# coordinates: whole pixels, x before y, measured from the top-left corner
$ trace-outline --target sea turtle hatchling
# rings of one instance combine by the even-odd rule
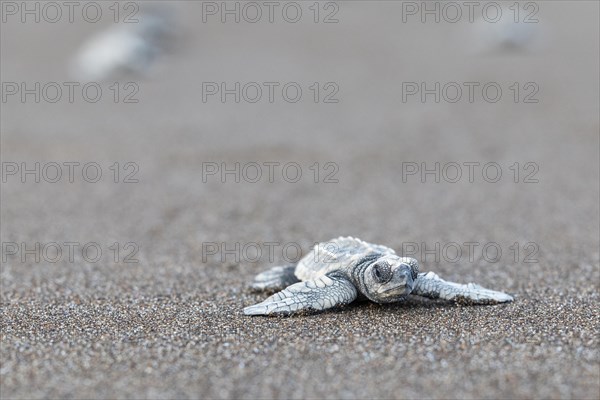
[[[244,308],[244,315],[280,315],[311,310],[323,310],[350,303],[358,299],[367,299],[377,303],[390,303],[405,300],[409,294],[433,298],[438,298],[470,304],[495,304],[513,301],[513,297],[504,293],[487,289],[473,283],[461,284],[445,281],[433,272],[419,273],[417,259],[397,256],[394,250],[384,246],[371,244],[352,237],[340,237],[329,242],[319,243],[295,265],[274,267],[256,276],[252,285],[255,290],[275,291],[281,290],[260,303]]]

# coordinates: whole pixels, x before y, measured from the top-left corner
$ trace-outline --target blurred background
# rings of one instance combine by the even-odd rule
[[[496,397],[590,397],[598,394],[599,168],[599,5],[588,1],[465,3],[364,1],[340,2],[152,2],[78,2],[71,11],[63,3],[3,1],[1,34],[2,278],[2,397]],[[409,308],[367,306],[346,312],[288,320],[245,319],[240,309],[262,298],[245,289],[252,276],[271,265],[290,261],[284,245],[292,243],[306,253],[312,244],[346,234],[394,248],[400,253],[415,249],[423,270],[434,270],[451,281],[470,281],[515,294],[517,301],[503,311],[478,308],[479,321],[455,316],[456,309],[431,310],[440,317],[410,315]],[[439,342],[440,328],[458,322],[450,347],[431,350],[424,337]],[[478,335],[486,328],[496,333],[497,342],[475,346],[460,334]],[[454,262],[439,249],[457,242],[464,253]],[[353,329],[366,341],[346,343],[337,329]],[[502,252],[492,263],[480,250],[489,242]],[[98,260],[80,253],[87,242],[102,250]],[[501,176],[483,174],[482,167],[490,163],[501,168]],[[338,346],[328,363],[319,362],[326,346]],[[444,386],[429,385],[425,378],[434,372]],[[470,242],[479,243],[472,259],[465,253]],[[384,380],[407,367],[416,373]],[[494,353],[499,343],[512,343],[503,354]],[[261,179],[253,179],[256,164],[262,167]],[[462,177],[455,179],[454,165],[462,166]],[[67,243],[78,243],[70,260]],[[475,166],[472,183],[465,162]],[[284,331],[297,342],[280,341]],[[258,243],[259,255],[244,248]],[[272,258],[265,243],[276,242]],[[405,354],[404,362],[386,355]],[[271,183],[267,167],[275,166]],[[57,163],[63,175],[55,180]]]

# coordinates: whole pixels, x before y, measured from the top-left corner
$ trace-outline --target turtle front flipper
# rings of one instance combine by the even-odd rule
[[[302,311],[315,311],[328,309],[340,305],[344,305],[349,303],[356,299],[357,295],[357,291],[354,285],[346,278],[334,275],[325,275],[310,281],[300,282],[292,285],[268,298],[264,301],[258,304],[244,308],[244,314],[249,315],[274,315],[289,314]]]
[[[294,272],[296,267],[295,265],[289,265],[285,266],[276,266],[259,274],[255,277],[251,287],[253,290],[260,291],[279,291],[299,281]]]
[[[460,284],[443,280],[436,274],[432,272],[418,274],[415,284],[411,294],[431,298],[439,298],[447,300],[452,300],[460,303],[475,304],[493,304],[513,301],[513,297],[504,293],[487,289],[473,283],[464,284]]]

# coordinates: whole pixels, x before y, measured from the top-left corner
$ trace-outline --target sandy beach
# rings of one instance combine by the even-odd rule
[[[107,3],[103,20],[92,24],[75,15],[75,22],[21,22],[19,13],[7,15],[1,29],[1,72],[3,88],[1,123],[2,182],[0,216],[2,242],[0,352],[0,394],[3,399],[72,398],[597,398],[600,390],[599,315],[600,250],[599,43],[598,2],[537,2],[536,22],[521,31],[466,19],[466,13],[456,22],[421,20],[419,11],[394,2],[318,2],[318,17],[308,2],[299,2],[303,17],[290,23],[275,9],[274,22],[261,18],[221,21],[221,11],[192,1],[172,4],[176,27],[147,70],[97,82],[102,94],[95,103],[81,81],[68,100],[69,61],[89,37],[114,25]],[[279,318],[243,316],[242,309],[267,297],[248,289],[254,275],[270,267],[295,261],[314,244],[345,234],[394,248],[398,253],[418,258],[422,271],[434,271],[451,282],[471,282],[515,296],[511,304],[472,307],[414,297],[400,304],[358,303],[321,313]],[[505,18],[513,18],[508,2],[501,2]],[[54,103],[56,86],[64,95]]]

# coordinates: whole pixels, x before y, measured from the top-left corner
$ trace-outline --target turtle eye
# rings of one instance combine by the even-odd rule
[[[382,284],[387,282],[391,279],[392,275],[390,267],[387,263],[384,262],[373,265],[372,269],[372,273],[373,279]]]
[[[381,280],[382,277],[381,272],[381,271],[378,265],[375,265],[373,269],[373,273],[377,280]]]

